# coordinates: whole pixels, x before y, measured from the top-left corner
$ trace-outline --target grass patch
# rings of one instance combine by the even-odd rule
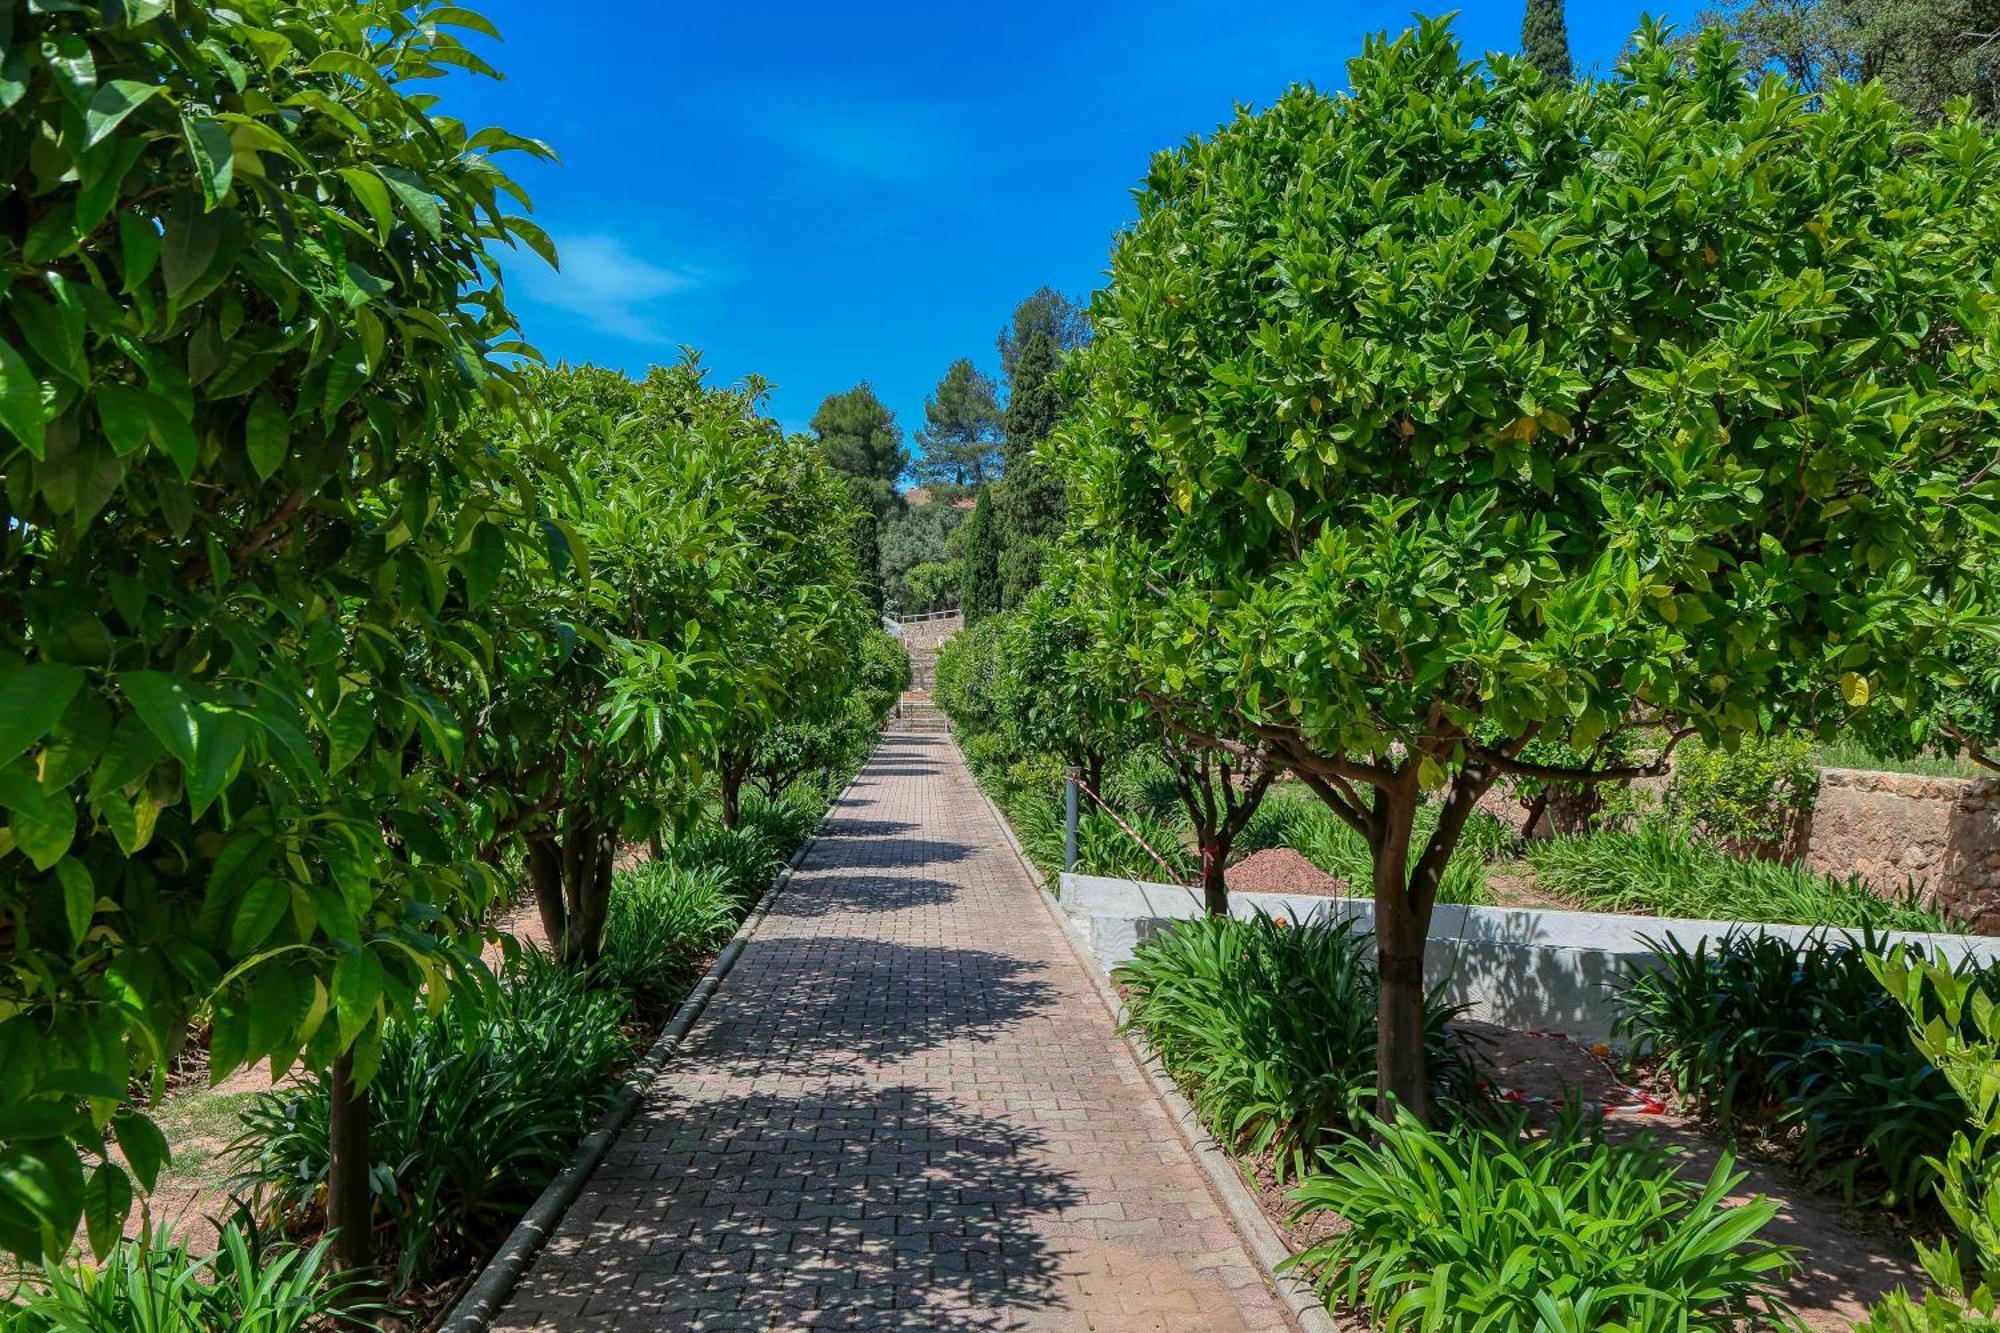
[[[1590,909],[1648,913],[1664,917],[1735,920],[1837,927],[1937,932],[1951,929],[1941,916],[1918,902],[1914,891],[1893,898],[1880,895],[1860,876],[1840,879],[1780,863],[1740,858],[1701,844],[1664,821],[1649,821],[1628,832],[1591,833],[1530,844],[1525,854],[1543,888]]]
[[[1910,759],[1884,758],[1851,738],[1840,738],[1819,744],[1814,751],[1814,759],[1819,767],[1902,773],[1915,775],[1966,778],[1991,778],[2000,776],[1959,755],[1926,752]]]

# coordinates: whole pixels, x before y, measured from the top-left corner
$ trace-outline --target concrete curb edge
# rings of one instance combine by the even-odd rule
[[[858,770],[833,800],[813,833],[794,853],[690,992],[639,1064],[624,1076],[590,1133],[579,1142],[568,1164],[553,1178],[442,1320],[430,1326],[433,1333],[484,1333],[578,1196],[611,1146],[691,1030],[808,853],[826,833],[833,809],[843,802],[860,776]]]
[[[1304,1333],[1344,1333],[1308,1283],[1294,1275],[1277,1273],[1276,1266],[1291,1252],[1248,1188],[1235,1162],[1208,1133],[1191,1106],[1137,1034],[1120,1032],[1157,1098],[1167,1110],[1180,1137],[1201,1168],[1213,1194],[1223,1206],[1265,1278],[1266,1284],[1291,1314]],[[1120,1023],[1120,1005],[1106,978],[1080,944],[1049,890],[1045,878],[1026,856],[1004,814],[974,778],[974,784],[1008,846],[1026,872],[1044,908],[1087,978],[1114,1026]]]

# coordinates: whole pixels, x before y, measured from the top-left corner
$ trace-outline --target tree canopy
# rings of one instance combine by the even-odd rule
[[[1997,307],[1987,283],[2000,253],[2000,221],[1989,207],[2000,150],[1979,125],[1954,121],[1926,135],[1880,89],[1829,85],[1816,102],[1778,79],[1750,82],[1740,55],[1716,32],[1686,57],[1649,26],[1610,80],[1551,93],[1521,59],[1468,63],[1446,24],[1427,21],[1397,39],[1373,38],[1349,68],[1351,96],[1300,89],[1156,160],[1093,311],[1081,400],[1057,450],[1108,638],[1142,671],[1146,690],[1270,748],[1371,845],[1382,982],[1381,1088],[1421,1112],[1421,953],[1439,877],[1475,802],[1501,774],[1551,776],[1520,757],[1537,737],[1587,750],[1606,733],[1643,724],[1662,739],[1832,724],[1865,709],[1894,709],[1951,633],[1980,617],[1953,552],[1992,531]],[[1416,804],[1443,803],[1428,844],[1409,844]]]
[[[902,430],[888,407],[882,403],[866,380],[851,389],[828,396],[817,409],[810,425],[828,462],[837,470],[859,480],[871,508],[878,517],[894,505],[896,484],[911,465]]]
[[[1063,400],[1058,375],[1060,364],[1057,342],[1044,330],[1033,329],[1026,336],[1014,373],[1006,415],[1005,478],[993,488],[994,523],[999,551],[996,570],[998,607],[1018,607],[1041,581],[1044,563],[1063,523],[1064,495],[1061,481],[1034,453],[1053,432],[1062,412]]]
[[[1803,89],[1816,93],[1833,80],[1855,82],[1878,78],[1911,113],[1927,123],[1941,119],[1954,98],[1969,97],[1977,114],[1991,123],[2000,113],[2000,0],[1736,0],[1701,15],[1703,26],[1719,26],[1744,44],[1747,59],[1755,66],[1778,68]]]
[[[1020,302],[1007,325],[996,337],[996,346],[1010,398],[1018,389],[1018,362],[1033,335],[1040,334],[1050,341],[1058,357],[1082,345],[1089,339],[1088,309],[1045,284]]]
[[[410,4],[280,0],[235,9],[134,0],[123,4],[0,7],[0,154],[11,189],[0,237],[0,454],[5,475],[5,663],[0,665],[0,858],[8,906],[0,937],[0,1247],[29,1254],[66,1249],[81,1216],[100,1251],[119,1234],[136,1180],[149,1186],[166,1150],[156,1128],[125,1103],[133,1079],[157,1078],[198,1005],[210,1015],[213,1076],[267,1057],[278,1070],[348,1054],[364,1076],[386,1017],[446,983],[460,963],[451,946],[492,897],[493,874],[475,858],[482,803],[441,781],[463,759],[463,728],[428,683],[447,658],[475,677],[490,669],[490,639],[467,620],[517,561],[535,500],[481,443],[453,428],[511,377],[496,356],[520,353],[496,252],[517,242],[553,257],[543,233],[508,210],[519,193],[493,155],[546,148],[496,129],[474,130],[435,111],[431,79],[451,67],[489,73],[453,29],[490,30],[477,14]]]
[[[925,405],[926,427],[917,435],[923,451],[914,468],[920,478],[928,482],[975,486],[998,475],[1003,418],[993,378],[976,368],[969,359],[962,358],[952,363]]]
[[[1527,0],[1522,30],[1522,54],[1532,64],[1536,66],[1551,83],[1560,84],[1569,82],[1573,74],[1567,31],[1564,0]]]

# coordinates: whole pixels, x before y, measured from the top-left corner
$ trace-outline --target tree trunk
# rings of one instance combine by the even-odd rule
[[[725,757],[720,767],[721,821],[724,828],[735,829],[740,820],[740,796],[747,763],[735,761]]]
[[[1227,855],[1227,844],[1218,845],[1217,841],[1204,839],[1202,850],[1201,879],[1205,910],[1210,917],[1227,917],[1230,913],[1225,866]]]
[[[1429,931],[1433,893],[1412,894],[1409,873],[1415,794],[1409,791],[1382,792],[1376,806],[1381,825],[1378,845],[1373,850],[1373,883],[1376,939],[1378,952],[1377,1115],[1388,1121],[1400,1107],[1428,1124],[1430,1111],[1424,1039],[1425,1021],[1424,950]]]
[[[547,829],[528,839],[524,863],[539,915],[554,955],[568,966],[588,966],[599,958],[610,894],[616,841],[590,817],[572,812],[561,835]]]
[[[372,1202],[369,1183],[368,1093],[354,1085],[351,1053],[342,1053],[333,1063],[329,1083],[329,1163],[326,1210],[328,1229],[334,1233],[333,1256],[342,1268],[353,1270],[371,1269],[375,1261],[372,1225]]]

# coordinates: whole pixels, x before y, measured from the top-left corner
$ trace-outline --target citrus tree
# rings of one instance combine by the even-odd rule
[[[864,634],[872,618],[858,566],[853,531],[864,515],[847,480],[829,465],[822,450],[808,436],[786,437],[768,421],[748,477],[752,495],[744,527],[749,553],[741,599],[724,630],[731,661],[738,667],[732,707],[719,735],[717,760],[722,822],[731,828],[738,822],[744,778],[760,771],[769,786],[790,770],[826,766],[825,746],[842,731],[841,722],[858,720],[851,707],[861,675]]]
[[[1300,777],[1371,848],[1380,985],[1379,1090],[1423,1114],[1423,950],[1440,877],[1477,800],[1503,774],[1572,782],[1630,775],[1629,765],[1575,770],[1523,757],[1537,739],[1589,756],[1607,732],[1646,727],[1663,755],[1680,738],[1834,723],[1900,692],[1933,642],[1980,619],[1959,573],[1960,552],[1991,541],[1994,501],[1998,146],[1967,118],[1921,131],[1877,87],[1828,87],[1814,103],[1777,78],[1754,79],[1728,42],[1711,34],[1682,59],[1648,26],[1610,80],[1568,88],[1505,56],[1468,64],[1445,23],[1425,22],[1399,37],[1370,39],[1338,97],[1302,88],[1154,160],[1073,372],[1078,401],[1054,446],[1109,633],[1157,697],[1193,696],[1187,716],[1226,718],[1214,739],[1249,736]],[[1434,835],[1413,847],[1413,819],[1424,800],[1440,804]]]
[[[485,640],[467,621],[512,561],[507,535],[530,501],[486,453],[448,428],[508,379],[494,356],[519,352],[493,252],[517,241],[548,251],[492,156],[541,145],[446,118],[410,86],[451,70],[486,70],[452,30],[491,31],[472,11],[384,1],[252,0],[230,7],[131,0],[116,4],[0,4],[0,156],[8,186],[0,233],[0,461],[5,483],[0,608],[0,1068],[0,1246],[24,1256],[65,1250],[82,1218],[100,1251],[119,1234],[134,1188],[152,1182],[167,1146],[127,1093],[181,1047],[191,1015],[206,1014],[213,1077],[258,1059],[334,1067],[348,1088],[367,1081],[383,1021],[452,977],[455,940],[483,909],[492,879],[471,857],[478,810],[432,779],[462,753],[454,709],[423,685],[425,660],[446,653],[483,672]]]
[[[608,909],[614,856],[622,843],[652,836],[709,761],[740,684],[724,643],[727,625],[742,612],[745,573],[751,564],[747,521],[763,426],[750,395],[707,387],[698,364],[691,362],[633,381],[616,372],[590,368],[547,371],[529,376],[512,411],[491,426],[541,502],[532,524],[538,538],[529,575],[503,584],[491,616],[496,645],[491,693],[471,722],[472,770],[465,785],[489,793],[491,847],[519,846],[539,916],[557,956],[581,966],[597,958]]]

